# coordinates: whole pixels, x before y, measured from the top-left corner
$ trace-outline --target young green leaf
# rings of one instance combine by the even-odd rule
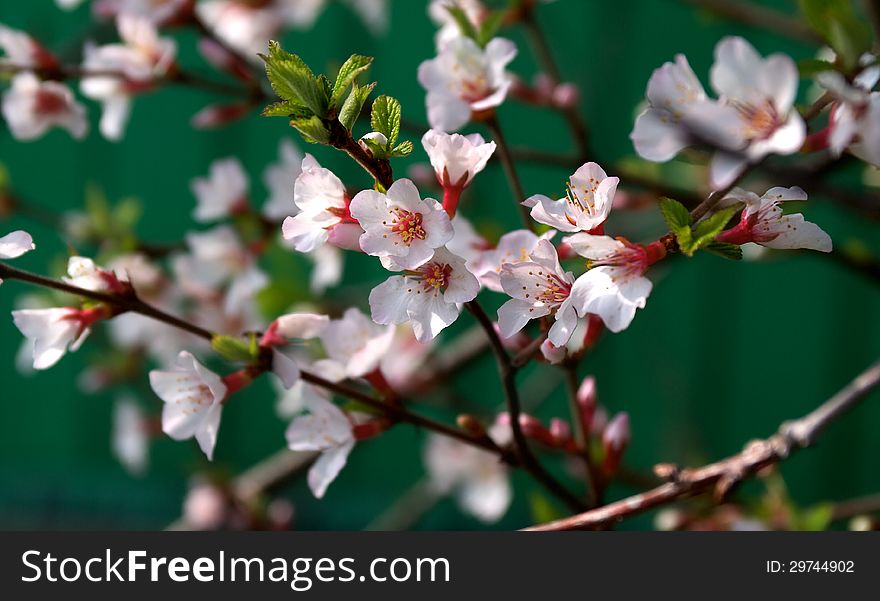
[[[485,17],[480,27],[476,40],[481,47],[485,47],[499,31],[503,23],[506,16],[506,11],[502,10],[493,10]]]
[[[269,46],[269,54],[260,56],[265,62],[267,76],[276,94],[283,100],[290,101],[305,107],[317,115],[322,116],[326,113],[328,96],[323,88],[307,65],[296,55],[284,51],[276,41],[270,41]]]
[[[850,0],[799,0],[801,11],[809,24],[829,44],[839,57],[846,69],[853,69],[858,65],[858,61],[862,54],[870,50],[872,36],[870,29],[856,13]]]
[[[705,251],[730,260],[741,260],[743,257],[742,249],[740,246],[733,244],[713,241],[704,246]]]
[[[474,25],[470,20],[466,13],[461,7],[456,4],[446,6],[447,10],[457,24],[462,35],[478,42],[479,34]]]
[[[302,119],[290,119],[290,125],[298,130],[306,142],[313,143],[328,144],[330,139],[330,133],[325,126],[322,120],[316,116]]]
[[[390,154],[391,157],[404,157],[409,155],[413,150],[413,143],[407,140],[402,142],[395,147],[393,149]]]
[[[359,55],[351,55],[340,68],[333,86],[330,101],[331,106],[338,108],[347,89],[354,84],[356,77],[367,70],[370,66],[374,59],[370,57]]]
[[[285,117],[306,118],[310,117],[313,113],[307,108],[297,103],[289,101],[279,101],[267,106],[260,115],[268,117],[281,116]]]
[[[339,112],[338,119],[346,129],[351,130],[360,114],[369,95],[376,85],[374,81],[373,83],[363,86],[359,86],[353,82],[351,91],[342,106]]]
[[[721,233],[732,217],[742,209],[742,204],[738,203],[729,207],[719,210],[709,217],[701,221],[694,226],[692,232],[692,240],[688,249],[682,249],[685,254],[691,255],[698,250],[713,241],[716,236]]]
[[[387,139],[387,148],[391,148],[395,145],[400,132],[401,112],[401,105],[395,98],[383,95],[379,97],[373,102],[371,116],[371,126],[374,131],[382,133]]]
[[[660,209],[664,219],[671,232],[675,236],[679,246],[683,249],[690,246],[692,240],[690,215],[686,207],[679,202],[673,199],[664,197],[660,199]]]
[[[233,336],[215,335],[211,341],[211,345],[214,351],[220,355],[225,359],[230,361],[241,362],[249,361],[254,358],[250,351],[250,345],[242,339]]]
[[[360,141],[368,147],[374,158],[379,159],[386,159],[390,157],[387,148],[374,139],[363,137]]]

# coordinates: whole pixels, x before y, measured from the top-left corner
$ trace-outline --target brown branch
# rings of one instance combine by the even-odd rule
[[[330,137],[329,144],[334,147],[345,152],[368,172],[386,190],[392,186],[394,180],[391,166],[388,160],[375,158],[355,141],[348,129],[340,123],[337,118],[327,123],[330,129]]]
[[[531,218],[529,210],[521,203],[526,199],[521,181],[518,175],[514,161],[502,130],[496,116],[494,114],[484,120],[491,133],[494,141],[497,145],[498,155],[513,194],[522,222],[527,229],[534,231],[535,226]]]
[[[692,5],[746,25],[784,35],[799,40],[811,43],[824,43],[820,36],[802,20],[779,11],[751,2],[740,0],[680,0]]]
[[[832,520],[837,521],[847,519],[861,515],[871,514],[880,512],[880,493],[834,503],[832,506]]]
[[[766,467],[782,461],[796,451],[812,446],[820,434],[838,417],[855,406],[880,384],[880,360],[863,372],[836,394],[810,413],[799,419],[782,424],[774,435],[766,439],[750,443],[741,453],[701,468],[681,469],[669,464],[658,465],[654,471],[668,482],[642,494],[635,495],[593,510],[546,524],[531,527],[527,530],[546,531],[601,528],[640,513],[682,498],[714,490],[717,497],[723,497],[739,482]]]

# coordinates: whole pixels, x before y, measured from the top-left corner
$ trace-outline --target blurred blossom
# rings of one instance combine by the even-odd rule
[[[199,482],[192,485],[184,501],[183,515],[186,525],[195,530],[215,530],[221,528],[227,520],[229,512],[228,500],[222,490],[212,484],[204,482]]]
[[[32,140],[40,137],[53,127],[60,127],[67,130],[74,138],[81,139],[87,134],[88,126],[85,108],[75,100],[73,93],[65,84],[53,81],[40,81],[33,73],[25,72],[14,75],[11,85],[2,95],[2,113],[14,137],[20,140]]]
[[[117,458],[128,471],[136,476],[144,473],[148,464],[150,438],[148,428],[148,421],[138,403],[130,397],[122,397],[116,401],[114,406],[112,440],[112,449]]]
[[[197,200],[197,205],[192,216],[196,221],[204,223],[219,220],[247,210],[248,206],[249,178],[241,163],[237,158],[231,157],[214,161],[211,165],[208,177],[193,179],[191,185],[191,189]]]

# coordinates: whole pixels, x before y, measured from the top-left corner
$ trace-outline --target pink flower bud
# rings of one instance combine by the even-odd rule
[[[555,87],[555,88],[552,92],[552,104],[560,108],[572,108],[576,106],[579,100],[579,90],[574,84],[568,83],[564,83]]]
[[[521,414],[519,419],[520,425],[524,435],[541,443],[551,447],[555,446],[555,441],[550,431],[535,417],[527,414]]]
[[[588,431],[591,429],[596,411],[596,385],[594,376],[587,376],[581,383],[576,394],[576,400],[581,412],[581,419],[584,426]]]
[[[624,452],[630,440],[630,427],[628,413],[619,413],[610,421],[603,434],[602,441],[605,457],[603,463],[603,470],[605,474],[609,476],[617,470]]]
[[[564,447],[572,438],[571,428],[568,423],[558,418],[552,418],[550,424],[550,432],[555,441],[557,446]]]
[[[250,109],[248,103],[225,104],[216,104],[207,106],[196,113],[191,119],[191,125],[197,129],[208,129],[218,127],[239,119],[246,115]]]
[[[548,102],[551,98],[554,92],[556,85],[554,79],[546,73],[540,72],[534,77],[533,84],[535,93],[542,102]]]
[[[183,515],[188,525],[197,530],[210,530],[220,528],[226,520],[228,509],[226,498],[221,490],[210,484],[199,484],[190,489],[184,502]]]
[[[565,347],[555,347],[549,340],[545,340],[541,346],[541,351],[544,358],[551,364],[557,364],[562,362],[567,355],[567,351]]]
[[[601,406],[597,406],[593,414],[592,421],[590,428],[590,432],[592,436],[598,437],[602,436],[608,424],[608,414],[606,409]]]

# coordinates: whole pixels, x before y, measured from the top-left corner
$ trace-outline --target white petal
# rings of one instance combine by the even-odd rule
[[[278,325],[278,333],[288,339],[305,339],[314,338],[320,335],[329,322],[329,317],[326,315],[303,313],[294,313],[279,317],[276,321]]]
[[[311,467],[307,477],[309,486],[316,498],[322,499],[329,485],[338,475],[347,462],[347,458],[354,446],[355,442],[351,440],[340,446],[329,449],[323,452]]]
[[[34,249],[35,245],[31,236],[25,231],[19,230],[10,233],[0,238],[0,259],[11,259],[16,258]]]

